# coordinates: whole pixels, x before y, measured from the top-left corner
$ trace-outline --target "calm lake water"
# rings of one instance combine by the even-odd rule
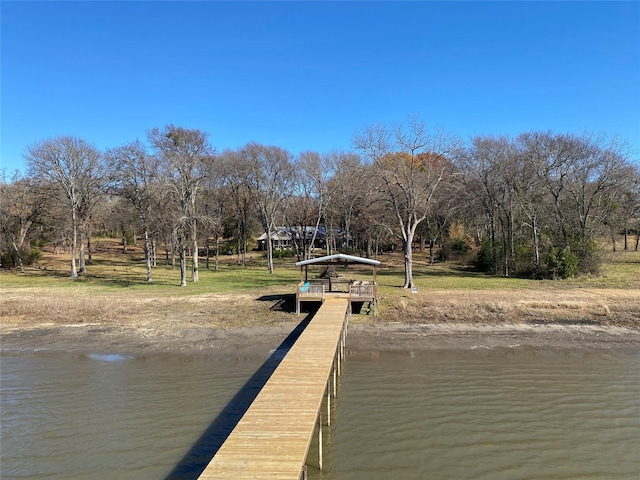
[[[349,352],[330,428],[325,427],[324,472],[318,472],[314,446],[309,457],[309,479],[625,479],[640,479],[640,354],[593,350],[546,351],[517,348],[512,349],[414,353]],[[6,479],[165,479],[197,439],[263,362],[258,359],[220,361],[176,356],[140,358],[132,356],[43,354],[23,352],[1,356],[1,478]]]

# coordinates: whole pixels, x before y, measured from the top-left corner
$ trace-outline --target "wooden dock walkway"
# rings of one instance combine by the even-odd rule
[[[284,479],[299,480],[303,473],[315,429],[319,425],[320,468],[322,461],[322,402],[327,397],[327,421],[330,422],[330,401],[332,384],[335,396],[336,378],[344,352],[349,303],[348,299],[327,298],[297,341],[292,347],[244,415],[198,479]]]

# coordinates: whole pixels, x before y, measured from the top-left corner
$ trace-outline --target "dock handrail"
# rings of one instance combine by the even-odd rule
[[[313,283],[306,281],[308,282],[301,282],[298,286],[298,294],[301,296],[319,297],[323,298],[325,290],[324,284],[317,284]]]
[[[317,300],[323,302],[324,302],[325,298],[325,287],[323,283],[315,283],[308,281],[302,281],[297,285],[296,292],[296,314],[300,314],[300,299],[303,298],[307,301],[313,301]]]
[[[350,298],[361,298],[359,297],[368,298],[375,298],[377,293],[377,285],[368,283],[360,282],[355,282],[350,285]]]

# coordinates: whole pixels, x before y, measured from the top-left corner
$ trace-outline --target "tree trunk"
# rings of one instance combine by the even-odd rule
[[[75,208],[72,207],[72,229],[71,252],[71,276],[73,280],[77,280],[79,278],[76,264],[77,244],[78,229],[77,220],[77,216]]]
[[[186,243],[184,238],[179,238],[179,251],[180,273],[180,286],[182,287],[187,285],[186,274],[186,259],[187,255],[186,248]]]
[[[151,239],[152,257],[152,267],[156,267],[157,265],[157,242],[155,237],[154,235]]]
[[[152,266],[151,249],[149,236],[147,226],[143,227],[144,243],[143,245],[145,258],[146,268],[146,281],[151,284],[152,281],[152,269],[151,271]]]
[[[271,238],[269,234],[267,236],[267,250],[268,270],[269,274],[273,274],[274,272],[273,259],[273,247]]]
[[[629,250],[628,245],[628,223],[629,222],[625,221],[624,230],[624,251],[628,251]]]
[[[215,268],[214,266],[215,271],[219,271],[219,237],[218,228],[216,225],[215,236]]]
[[[492,251],[492,273],[497,276],[498,270],[498,252],[496,240],[496,232],[495,221],[493,216],[491,216],[490,221],[490,230],[489,234]]]
[[[311,257],[311,251],[315,252],[315,243],[318,229],[320,225],[322,214],[322,208],[320,208],[318,214],[315,227],[314,232],[312,236],[309,250],[309,254],[307,258],[308,259],[312,258]]]
[[[403,288],[413,288],[414,286],[412,272],[412,236],[408,236],[408,238],[403,238],[402,241],[404,257],[404,274],[405,282]]]
[[[22,260],[22,255],[21,257],[20,251],[16,243],[17,242],[12,242],[12,245],[15,251],[19,269],[20,269],[21,273],[24,273],[24,268]]]
[[[615,236],[615,229],[612,223],[611,225],[610,223],[609,227],[612,244],[612,251],[615,252],[617,251],[617,248]]]
[[[210,233],[207,227],[207,231],[205,233],[205,257],[206,261],[205,263],[205,267],[208,271],[210,268]]]
[[[92,244],[91,239],[92,235],[91,226],[91,219],[89,219],[89,220],[86,227],[87,245],[87,252],[88,256],[87,260],[87,264],[90,265],[92,264]]]
[[[122,234],[122,243],[123,249],[122,253],[127,253],[127,249],[128,245],[126,234],[126,230],[124,226],[124,225],[121,226]]]
[[[78,272],[80,273],[84,273],[86,269],[85,252],[85,236],[83,232],[83,230],[81,230],[80,238],[79,251],[79,259]]]
[[[242,250],[242,266],[246,266],[246,255],[248,243],[248,234],[246,226],[243,229]]]
[[[198,254],[197,227],[195,221],[192,221],[192,233],[191,231],[192,239],[192,249],[193,247],[192,256],[192,279],[191,277],[192,282],[199,282],[199,273]]]
[[[504,223],[500,222],[502,223],[502,237],[503,259],[503,274],[506,278],[510,276],[509,265],[509,260],[510,256],[509,253],[508,236],[508,232],[505,232]]]
[[[534,263],[536,272],[539,270],[540,266],[540,243],[538,230],[537,225],[534,224],[533,234],[534,236]]]
[[[436,239],[432,238],[429,241],[429,251],[430,265],[434,265],[435,263],[435,240]]]

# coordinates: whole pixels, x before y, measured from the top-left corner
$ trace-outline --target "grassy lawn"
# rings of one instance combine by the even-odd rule
[[[143,255],[139,248],[130,247],[128,253],[122,253],[116,241],[109,239],[98,240],[93,257],[93,261],[74,283],[70,277],[70,262],[68,254],[53,255],[47,252],[36,268],[27,268],[24,273],[0,271],[0,286],[5,289],[26,288],[48,288],[71,289],[76,292],[109,293],[144,295],[199,295],[209,293],[262,289],[281,286],[294,285],[299,277],[299,271],[293,264],[293,260],[286,261],[278,260],[276,273],[271,276],[261,264],[260,260],[250,259],[247,266],[236,265],[235,257],[223,256],[218,271],[213,269],[213,259],[210,269],[206,269],[204,260],[200,261],[199,282],[188,282],[188,287],[179,287],[179,268],[166,265],[164,259],[159,259],[158,264],[152,271],[153,279],[152,283],[146,282],[146,272]],[[190,264],[187,274],[190,279]]]
[[[58,322],[73,322],[86,317],[127,323],[144,314],[152,318],[195,315],[194,320],[227,326],[273,321],[269,302],[261,302],[261,308],[255,308],[255,299],[287,296],[289,303],[301,274],[293,258],[275,259],[275,273],[270,275],[261,256],[254,251],[247,266],[238,265],[235,256],[222,256],[219,271],[205,269],[204,260],[200,266],[200,281],[179,288],[179,270],[163,264],[164,257],[153,271],[153,283],[146,283],[143,255],[139,247],[132,247],[124,254],[116,239],[97,239],[94,244],[93,262],[76,282],[71,280],[68,254],[45,253],[37,268],[29,268],[23,273],[12,271],[0,271],[0,313],[4,323],[37,322],[57,311]],[[545,320],[556,321],[588,321],[640,326],[640,252],[605,252],[601,274],[559,281],[541,281],[485,275],[451,263],[428,265],[428,255],[416,253],[414,259],[414,279],[418,288],[417,294],[401,288],[404,280],[401,254],[385,254],[377,258],[383,263],[378,272],[381,316],[375,321],[425,322],[475,322],[502,323]],[[350,268],[347,276],[368,279],[372,273],[366,269],[361,272]],[[357,321],[374,321],[361,315]],[[236,313],[224,308],[232,304]]]

